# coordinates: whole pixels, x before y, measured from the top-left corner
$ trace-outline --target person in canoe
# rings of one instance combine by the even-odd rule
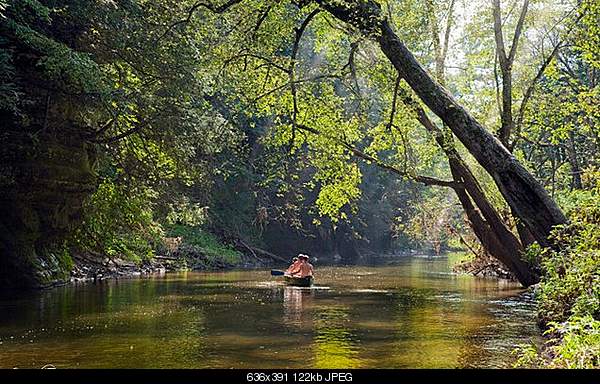
[[[300,265],[300,261],[298,257],[293,257],[292,262],[292,264],[285,270],[285,274],[291,275],[291,274],[296,272],[298,269]]]
[[[299,254],[298,258],[300,262],[299,266],[294,270],[290,274],[294,277],[298,277],[302,278],[309,277],[313,277],[314,273],[313,266],[309,262],[309,256],[304,254]]]

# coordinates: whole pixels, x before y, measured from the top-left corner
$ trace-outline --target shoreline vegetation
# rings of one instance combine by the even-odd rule
[[[160,239],[159,247],[143,257],[137,255],[129,259],[101,257],[96,256],[86,257],[76,253],[73,257],[74,263],[70,275],[69,282],[90,281],[115,278],[128,278],[169,272],[192,271],[211,271],[226,270],[236,268],[247,268],[266,267],[272,265],[273,260],[268,258],[259,259],[255,254],[244,253],[230,245],[222,244],[217,237],[204,230],[194,226],[172,225],[166,230],[171,237],[164,237]]]
[[[528,248],[526,257],[539,259],[543,271],[541,283],[535,288],[535,293],[538,310],[538,323],[547,341],[541,349],[533,345],[522,346],[515,352],[519,357],[515,366],[534,368],[600,368],[600,183],[595,188],[589,191],[575,191],[564,198],[563,206],[570,219],[569,224],[555,228],[552,237],[558,246],[556,249],[544,248],[534,244]]]

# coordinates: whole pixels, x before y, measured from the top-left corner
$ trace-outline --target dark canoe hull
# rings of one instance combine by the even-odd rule
[[[309,287],[313,284],[313,280],[314,280],[312,276],[301,278],[300,277],[284,276],[284,280],[287,285],[303,287]]]

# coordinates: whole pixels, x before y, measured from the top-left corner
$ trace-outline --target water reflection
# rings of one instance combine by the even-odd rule
[[[310,308],[314,295],[314,290],[308,288],[304,288],[289,286],[285,286],[283,289],[283,321],[286,326],[291,327],[297,327],[302,325],[303,315]]]
[[[349,327],[351,323],[349,313],[349,307],[341,306],[321,307],[317,308],[314,315],[315,323],[314,353],[313,368],[359,368],[361,364],[358,354],[358,345],[356,337]]]
[[[513,283],[452,274],[447,259],[409,259],[396,266],[378,267],[320,267],[316,289],[287,287],[264,271],[172,274],[154,278],[85,284],[29,294],[14,300],[0,299],[0,367],[40,367],[50,363],[57,367],[100,367],[289,368],[312,367],[316,368],[485,367],[503,366],[510,363],[510,352],[516,345],[539,338],[531,296]]]

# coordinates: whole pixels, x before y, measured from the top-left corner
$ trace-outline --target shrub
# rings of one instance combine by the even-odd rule
[[[191,226],[175,224],[168,227],[167,232],[170,237],[182,237],[182,242],[181,251],[187,254],[183,257],[194,257],[194,255],[201,254],[207,266],[214,266],[220,264],[235,265],[241,261],[241,254],[236,250],[230,246],[222,243],[217,237],[198,226]]]
[[[118,185],[107,179],[103,181],[84,207],[84,218],[82,226],[77,230],[70,241],[70,245],[78,250],[112,258],[117,257],[138,262],[154,257],[154,246],[160,242],[163,234],[161,226],[154,221],[149,196],[144,193],[131,194],[125,187]]]
[[[542,323],[566,321],[570,316],[580,316],[591,315],[598,320],[600,315],[600,192],[596,189],[591,191],[578,191],[572,194],[572,198],[565,200],[566,211],[570,219],[570,224],[556,228],[552,235],[559,248],[558,252],[538,247],[533,247],[542,261],[543,277],[539,290],[539,315]]]
[[[560,323],[554,322],[549,323],[549,329],[545,332],[555,336],[551,340],[551,342],[558,340],[557,344],[549,346],[549,353],[553,357],[549,365],[550,368],[600,368],[600,322],[589,315],[582,317],[572,316],[569,321]]]
[[[555,228],[551,236],[557,246],[556,250],[543,248],[536,244],[529,247],[527,251],[527,258],[542,260],[541,264],[543,273],[541,283],[536,291],[538,303],[538,314],[540,322],[548,330],[544,333],[549,339],[544,350],[540,352],[533,346],[521,346],[516,366],[532,366],[574,368],[600,368],[600,187],[589,191],[576,191],[560,199],[570,220],[569,224]]]

